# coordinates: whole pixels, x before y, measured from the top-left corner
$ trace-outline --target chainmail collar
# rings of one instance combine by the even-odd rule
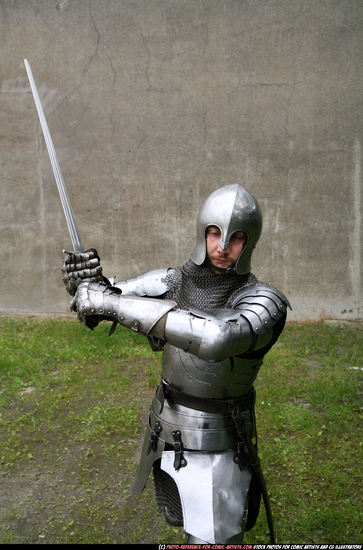
[[[198,266],[192,260],[188,260],[185,264],[170,271],[167,275],[165,281],[168,288],[166,298],[176,301],[179,308],[183,309],[187,309],[191,307],[202,309],[206,311],[211,311],[217,308],[227,306],[236,292],[242,288],[258,283],[257,278],[251,273],[244,275],[238,274],[232,270],[225,273],[216,273],[212,271],[209,265],[205,264]]]

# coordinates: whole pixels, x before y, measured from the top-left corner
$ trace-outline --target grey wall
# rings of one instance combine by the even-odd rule
[[[85,247],[96,246],[103,260],[105,274],[123,279],[155,267],[184,263],[194,246],[195,218],[202,200],[218,186],[239,181],[259,199],[264,215],[263,233],[254,255],[253,270],[260,279],[280,287],[290,298],[294,309],[289,319],[316,319],[322,317],[350,319],[360,317],[361,287],[361,191],[362,1],[351,0],[0,0],[0,183],[1,187],[0,218],[0,312],[66,314],[68,301],[61,279],[62,249],[71,245],[22,59],[29,59]]]

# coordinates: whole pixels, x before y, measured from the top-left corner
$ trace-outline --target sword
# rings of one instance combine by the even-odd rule
[[[83,252],[84,250],[71,205],[65,185],[54,147],[40,100],[29,63],[25,58],[24,60],[25,66],[30,84],[36,107],[46,145],[61,201],[67,224],[73,246],[75,252]]]

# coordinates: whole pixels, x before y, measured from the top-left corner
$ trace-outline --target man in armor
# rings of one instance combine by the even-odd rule
[[[209,195],[199,211],[196,244],[189,260],[180,267],[154,270],[126,281],[111,284],[103,275],[98,253],[93,249],[80,253],[68,254],[63,264],[64,282],[69,293],[74,296],[71,307],[78,313],[78,319],[92,329],[102,320],[113,320],[113,329],[118,323],[146,336],[153,350],[162,352],[162,377],[151,405],[139,467],[131,490],[141,494],[152,468],[157,502],[167,521],[173,525],[184,525],[187,543],[242,543],[245,532],[255,525],[262,495],[265,503],[272,543],[274,538],[266,489],[257,454],[257,439],[254,409],[255,396],[253,385],[265,354],[277,340],[284,326],[289,302],[279,290],[258,280],[250,271],[252,253],[261,233],[262,217],[258,201],[239,183],[221,187]]]

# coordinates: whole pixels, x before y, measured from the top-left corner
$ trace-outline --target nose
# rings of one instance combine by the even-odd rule
[[[221,240],[218,247],[218,252],[223,253],[227,251],[229,247],[229,243],[226,243]]]

